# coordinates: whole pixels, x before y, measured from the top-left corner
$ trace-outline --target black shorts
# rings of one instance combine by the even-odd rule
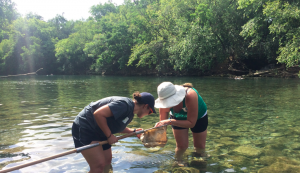
[[[197,120],[197,121],[194,127],[190,130],[194,133],[198,133],[203,132],[207,129],[208,123],[208,114],[205,115],[205,116]],[[172,124],[172,128],[175,129],[188,129],[186,128],[179,127],[177,126],[173,126]],[[175,119],[177,118],[173,118],[175,117],[171,115],[170,117],[171,119]]]
[[[93,141],[103,141],[107,140],[107,138],[106,136],[102,136],[93,131],[88,129],[82,128],[78,125],[74,123],[73,124],[72,129],[72,133],[73,139],[75,146],[75,148],[81,147],[87,145],[88,145]],[[102,145],[103,150],[107,150],[107,149],[111,148],[111,145],[107,144],[103,144],[105,145]]]

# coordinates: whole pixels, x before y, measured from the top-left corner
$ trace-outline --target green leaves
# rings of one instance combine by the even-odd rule
[[[2,61],[5,66],[3,66],[2,70],[9,74],[26,73],[35,71],[40,68],[44,68],[43,73],[53,72],[54,68],[53,67],[53,60],[55,63],[54,51],[54,43],[52,42],[53,30],[47,23],[34,17],[29,19],[25,18],[19,18],[14,21],[11,28],[15,28],[10,33],[7,40],[1,42],[1,55]]]
[[[14,5],[10,0],[0,0],[0,74],[6,73],[13,74],[23,72],[31,72],[39,68],[44,68],[43,73],[77,74],[96,73],[134,69],[143,67],[160,72],[176,71],[180,72],[194,70],[207,72],[221,64],[226,65],[225,69],[237,64],[236,68],[245,71],[261,68],[269,63],[284,63],[287,67],[299,65],[300,13],[298,1],[278,0],[232,0],[228,1],[220,0],[147,0],[124,1],[124,5],[116,6],[111,3],[99,4],[91,7],[91,17],[85,20],[69,21],[60,15],[46,22],[42,20],[42,16],[30,13],[25,18],[17,17]],[[256,65],[258,62],[261,66]]]
[[[77,32],[70,34],[68,38],[60,40],[55,44],[55,55],[57,58],[58,62],[60,65],[60,73],[67,74],[84,74],[89,70],[89,66],[93,60],[91,57],[84,53],[83,49],[85,48],[85,44],[89,42],[93,39],[94,34],[98,33],[97,32],[96,27],[96,23],[91,20],[87,22],[76,22],[74,28],[77,28]]]
[[[210,10],[209,4],[203,3],[202,3],[198,5],[194,14],[191,15],[196,18],[204,25],[205,23],[209,24],[212,19],[213,15],[213,12],[211,8]]]
[[[115,5],[113,3],[109,2],[110,3],[106,3],[103,5],[101,4],[92,6],[90,12],[94,18],[98,21],[100,21],[101,18],[109,14],[110,13],[117,13],[117,9]]]
[[[21,48],[23,51],[24,52],[20,54],[22,58],[23,64],[20,64],[20,67],[22,69],[20,70],[32,72],[37,70],[36,66],[41,66],[37,63],[39,63],[39,58],[44,56],[41,50],[42,40],[33,36],[32,36],[28,39],[30,43],[26,46],[24,46]]]
[[[287,1],[281,1],[277,0],[273,2],[267,2],[263,12],[267,16],[272,19],[272,23],[269,27],[271,34],[275,34],[274,38],[275,37],[279,39],[280,46],[278,51],[279,55],[277,59],[279,63],[285,63],[287,67],[289,67],[300,64],[300,55],[299,51],[300,45],[300,8],[299,10],[300,4],[298,3],[293,3],[291,4]]]
[[[110,14],[103,17],[100,22],[101,33],[95,35],[91,41],[85,45],[84,52],[90,56],[90,57],[94,57],[96,61],[92,64],[91,69],[94,69],[96,71],[101,71],[99,70],[105,71],[109,69],[115,69],[113,68],[121,69],[125,67],[125,65],[128,61],[133,40],[132,41],[132,36],[128,31],[128,27],[129,27],[120,14]]]
[[[293,33],[293,37],[291,39],[289,36],[289,40],[284,43],[284,46],[281,46],[279,49],[279,55],[277,59],[279,63],[285,63],[287,67],[291,67],[296,65],[300,65],[300,31],[296,32],[298,33]]]
[[[300,45],[299,42],[300,36],[299,32],[300,22],[300,5],[297,1],[275,0],[270,1],[263,1],[263,8],[262,12],[258,14],[245,25],[243,26],[243,30],[241,33],[241,35],[247,38],[252,38],[251,42],[249,46],[251,47],[260,46],[262,42],[266,41],[273,44],[278,44],[278,58],[277,56],[273,54],[274,58],[277,58],[278,62],[286,64],[287,68],[295,65],[299,65],[300,56],[299,55],[299,49]],[[240,6],[243,8],[247,8],[256,1],[252,1],[252,2],[246,5]]]

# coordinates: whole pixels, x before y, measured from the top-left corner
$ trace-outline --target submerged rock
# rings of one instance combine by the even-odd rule
[[[262,168],[257,172],[262,173],[275,173],[273,172],[280,173],[293,173],[300,172],[300,161],[294,160],[289,159],[285,157],[278,157],[268,156],[264,156],[259,159],[260,163],[264,164],[265,165],[270,165],[270,166]]]
[[[295,150],[299,150],[300,148],[300,144],[298,143],[294,143],[290,145],[291,148]]]
[[[249,130],[250,129],[246,126],[247,127],[243,126],[242,127],[238,127],[236,130],[236,131],[241,132],[248,132]]]
[[[172,171],[172,173],[200,173],[200,171],[198,169],[190,167],[176,167],[178,168],[174,168]]]
[[[220,141],[220,143],[227,145],[227,146],[232,145],[240,145],[238,143],[231,141]]]
[[[279,137],[283,135],[280,133],[271,133],[270,136],[275,137]]]
[[[282,156],[282,150],[274,149],[264,149],[263,152],[263,154],[271,156]]]
[[[287,164],[282,163],[278,162],[275,163],[270,166],[259,169],[258,173],[299,173],[300,171],[300,166]]]
[[[284,144],[282,142],[280,143],[275,143],[278,141],[274,140],[270,140],[269,143],[274,143],[272,144],[266,145],[263,149],[263,151],[264,155],[269,156],[282,156],[283,147],[284,148],[286,148]]]
[[[264,165],[270,165],[274,163],[275,161],[276,163],[277,157],[269,156],[263,156],[259,158],[259,162]]]
[[[189,161],[189,166],[194,167],[200,169],[198,168],[203,169],[207,167],[207,162],[201,157],[197,158],[199,157],[194,157],[190,160],[192,161]]]
[[[232,138],[228,137],[222,137],[219,139],[223,141],[224,140],[228,141],[231,140],[229,141],[234,140]]]
[[[261,150],[253,147],[251,146],[241,146],[235,149],[234,150],[234,151],[239,153],[243,155],[250,156],[258,156],[261,152]]]
[[[158,170],[153,173],[169,173],[167,171],[159,170]]]
[[[229,137],[221,137],[220,139],[216,139],[215,141],[222,144],[230,146],[231,145],[240,145],[236,142],[232,141],[233,139]]]
[[[240,156],[236,155],[234,156],[230,156],[226,159],[231,161],[228,161],[233,165],[241,165],[247,163],[245,164],[249,164],[251,162],[252,165],[254,163],[252,163],[253,161],[244,156]]]

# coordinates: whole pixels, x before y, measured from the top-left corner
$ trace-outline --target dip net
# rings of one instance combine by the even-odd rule
[[[163,127],[154,128],[144,132],[145,133],[141,134],[140,140],[141,140],[144,146],[148,148],[153,147],[164,147],[167,142],[167,126],[163,126]]]

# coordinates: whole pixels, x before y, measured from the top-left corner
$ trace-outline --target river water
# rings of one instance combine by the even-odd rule
[[[206,151],[209,157],[203,158],[194,157],[191,132],[189,147],[185,154],[186,167],[177,167],[174,163],[174,155],[175,143],[170,126],[168,130],[168,144],[163,148],[145,148],[137,137],[129,137],[121,140],[112,147],[113,155],[112,164],[113,172],[141,172],[145,173],[158,172],[260,172],[292,170],[299,170],[300,156],[300,112],[300,79],[252,78],[241,80],[222,78],[184,77],[137,77],[95,76],[23,76],[23,77],[0,78],[0,169],[4,169],[64,152],[74,148],[71,132],[71,125],[78,112],[89,103],[105,97],[113,95],[131,97],[132,93],[136,91],[152,93],[157,98],[156,88],[162,81],[169,81],[175,84],[182,84],[190,81],[198,91],[208,106],[209,121]],[[65,172],[72,173],[88,172],[89,168],[81,154],[72,154],[21,169],[13,172],[20,172],[29,173],[34,172],[57,173]],[[140,119],[135,117],[128,127],[151,128],[159,120],[159,116],[154,114]]]

